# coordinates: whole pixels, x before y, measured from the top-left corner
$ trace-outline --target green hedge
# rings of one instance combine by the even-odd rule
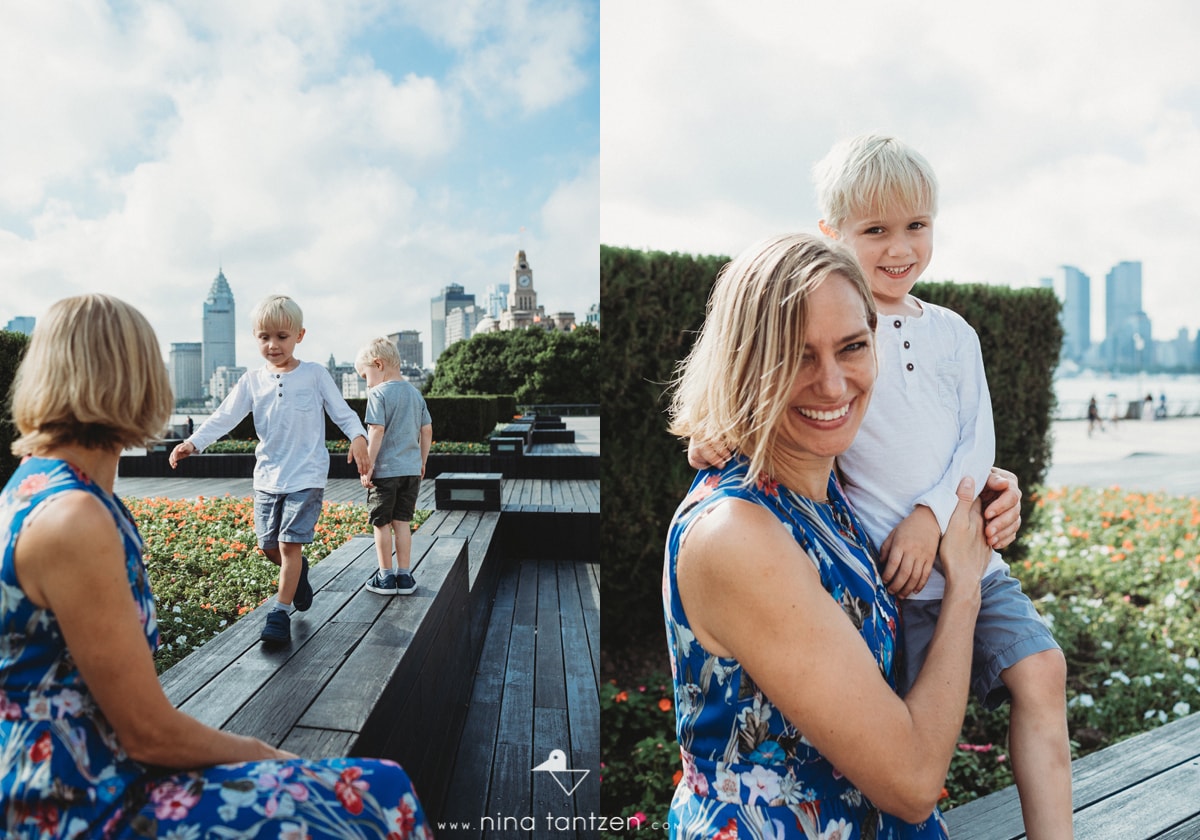
[[[605,570],[601,583],[606,648],[613,650],[658,643],[662,634],[660,591],[663,546],[668,522],[694,475],[686,463],[685,447],[666,432],[666,386],[678,361],[685,357],[703,320],[709,289],[728,257],[669,254],[601,246],[601,316],[603,325],[601,399],[604,407],[602,477],[605,496],[601,536]],[[997,463],[1015,472],[1025,493],[1024,518],[1028,523],[1032,509],[1029,490],[1044,480],[1050,451],[1050,425],[1054,400],[1051,379],[1061,343],[1057,301],[1051,290],[922,283],[914,292],[927,300],[959,311],[979,332],[992,397],[997,437]]]
[[[440,441],[453,441],[476,442],[485,440],[493,430],[497,422],[511,420],[516,410],[516,401],[514,395],[474,395],[464,396],[424,397],[432,419],[434,438]],[[257,439],[252,416],[248,415],[228,435],[229,439],[242,440]],[[337,425],[326,415],[326,440],[343,440],[346,436]],[[346,401],[362,420],[365,416],[366,398],[353,398]]]
[[[17,369],[28,345],[29,337],[22,333],[4,330],[0,330],[0,400],[2,404],[0,411],[0,486],[7,481],[19,464],[19,459],[11,453],[11,445],[18,435],[16,428],[12,421],[11,404],[11,390]]]

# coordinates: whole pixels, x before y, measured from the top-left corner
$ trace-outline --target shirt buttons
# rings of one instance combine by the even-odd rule
[[[906,365],[906,369],[909,371],[913,371],[914,370],[914,366],[911,362]]]
[[[894,327],[898,329],[902,326],[902,322],[898,319],[893,322]]]
[[[904,340],[903,347],[908,350],[911,346],[910,342],[906,340],[905,342]]]

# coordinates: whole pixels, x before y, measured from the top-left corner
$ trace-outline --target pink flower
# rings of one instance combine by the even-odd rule
[[[647,818],[644,812],[639,811],[629,818],[628,823],[631,827],[638,828],[647,820]]]
[[[155,814],[158,819],[181,820],[185,818],[190,810],[199,801],[199,796],[191,792],[187,787],[172,783],[167,783],[154,789],[151,795],[151,799],[155,804]]]
[[[25,478],[18,486],[18,495],[26,497],[32,496],[44,489],[49,485],[49,476],[44,473],[35,473]]]

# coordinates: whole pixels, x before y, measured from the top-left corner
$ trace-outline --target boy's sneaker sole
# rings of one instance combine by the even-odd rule
[[[267,615],[266,621],[260,636],[261,641],[269,643],[285,643],[290,641],[290,618],[287,612],[283,610],[271,610]]]
[[[311,607],[313,600],[313,591],[309,582],[308,571],[308,561],[302,554],[302,569],[300,579],[295,593],[293,599],[293,605],[300,611],[306,611]]]

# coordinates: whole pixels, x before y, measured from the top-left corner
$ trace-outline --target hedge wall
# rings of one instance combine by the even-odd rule
[[[4,330],[0,330],[0,487],[4,484],[19,465],[19,459],[11,453],[11,445],[18,435],[16,428],[12,421],[11,404],[11,389],[17,369],[29,342],[29,337],[22,333]]]
[[[480,442],[486,440],[498,422],[511,420],[516,410],[516,401],[514,395],[470,395],[472,396],[424,397],[432,419],[434,439],[440,441]],[[257,439],[252,416],[248,415],[230,433],[228,437],[237,440]],[[326,415],[326,440],[340,440],[346,438],[340,428]],[[346,401],[362,420],[365,416],[366,398],[353,398]]]
[[[605,567],[601,580],[605,649],[615,650],[661,639],[662,631],[660,592],[663,547],[667,525],[694,474],[686,464],[685,447],[666,433],[666,385],[678,360],[684,358],[703,319],[709,289],[728,257],[667,254],[601,246],[601,316],[603,325],[601,398],[604,407],[602,477],[605,498],[602,512],[601,549]],[[1050,453],[1050,425],[1054,401],[1051,379],[1062,338],[1057,301],[1052,291],[979,285],[921,284],[913,291],[923,298],[959,311],[979,332],[992,397],[997,435],[997,463],[1015,472],[1025,493],[1025,521],[1031,512],[1030,489],[1044,480]]]

